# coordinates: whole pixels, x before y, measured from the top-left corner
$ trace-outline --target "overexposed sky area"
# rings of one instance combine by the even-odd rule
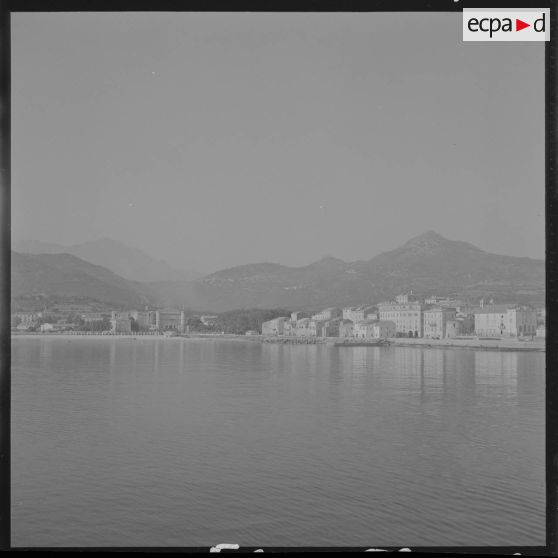
[[[347,13],[343,14],[201,13],[24,13],[12,15],[13,237],[72,244],[100,237],[111,237],[142,249],[178,267],[207,271],[263,260],[301,266],[328,254],[348,260],[367,259],[429,229],[496,253],[544,258],[544,43],[462,43],[460,13]]]

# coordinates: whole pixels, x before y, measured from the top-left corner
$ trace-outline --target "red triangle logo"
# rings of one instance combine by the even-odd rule
[[[516,18],[516,31],[519,31],[528,27],[530,27],[530,24],[525,22],[521,20]]]

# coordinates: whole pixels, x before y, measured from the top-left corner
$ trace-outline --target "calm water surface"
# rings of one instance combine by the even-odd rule
[[[253,342],[168,339],[88,339],[16,338],[13,342],[12,526],[14,546],[162,545],[207,546],[224,542],[266,546],[469,545],[544,545],[545,518],[544,449],[544,353],[497,352],[451,349],[302,346],[282,346]]]

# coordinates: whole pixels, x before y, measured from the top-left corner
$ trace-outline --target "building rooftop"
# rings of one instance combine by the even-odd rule
[[[504,304],[496,305],[486,305],[483,307],[478,307],[472,310],[472,313],[475,314],[505,313],[509,309],[518,308],[518,304]]]

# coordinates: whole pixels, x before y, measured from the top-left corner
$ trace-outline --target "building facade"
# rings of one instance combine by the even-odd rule
[[[462,335],[462,321],[457,319],[452,320],[447,320],[445,327],[445,338],[455,338]]]
[[[335,318],[335,319],[324,322],[322,327],[321,336],[326,337],[339,337],[340,325],[342,318]]]
[[[339,337],[344,338],[349,338],[353,337],[354,331],[354,322],[349,319],[343,319],[339,325]]]
[[[354,324],[353,337],[359,339],[370,339],[374,337],[374,326],[377,322],[374,320],[364,320]]]
[[[302,318],[296,321],[296,326],[294,329],[294,334],[298,337],[310,336],[310,324],[312,320],[308,318]]]
[[[447,332],[447,325],[448,321],[455,320],[456,314],[455,309],[438,307],[424,310],[423,315],[423,336],[426,338],[445,339]]]
[[[184,311],[167,309],[165,310],[157,310],[155,313],[155,323],[156,329],[160,331],[173,330],[180,332],[186,332],[187,328],[187,323],[186,316]]]
[[[536,311],[525,306],[511,305],[485,305],[474,312],[475,334],[478,336],[503,336],[507,337],[528,336],[532,336],[536,335],[537,323],[537,315]]]
[[[145,311],[133,311],[129,313],[130,318],[132,318],[136,325],[139,330],[150,330],[157,329],[157,324],[156,311],[143,310]]]
[[[361,305],[363,306],[351,307],[347,307],[342,309],[342,315],[343,319],[347,319],[355,323],[369,319],[377,319],[377,310],[375,307],[367,305]]]
[[[395,323],[396,327],[396,334],[400,336],[411,337],[423,337],[423,305],[419,302],[397,302],[395,303],[383,303],[378,306],[378,312],[380,321],[391,321]],[[402,300],[402,297],[407,297],[410,295],[401,295],[397,298]]]
[[[129,312],[121,312],[113,311],[111,315],[111,331],[115,333],[130,333],[132,330],[132,323],[131,318]]]
[[[377,339],[383,339],[392,338],[396,336],[396,326],[394,322],[390,321],[374,321],[372,328],[372,336]]]

